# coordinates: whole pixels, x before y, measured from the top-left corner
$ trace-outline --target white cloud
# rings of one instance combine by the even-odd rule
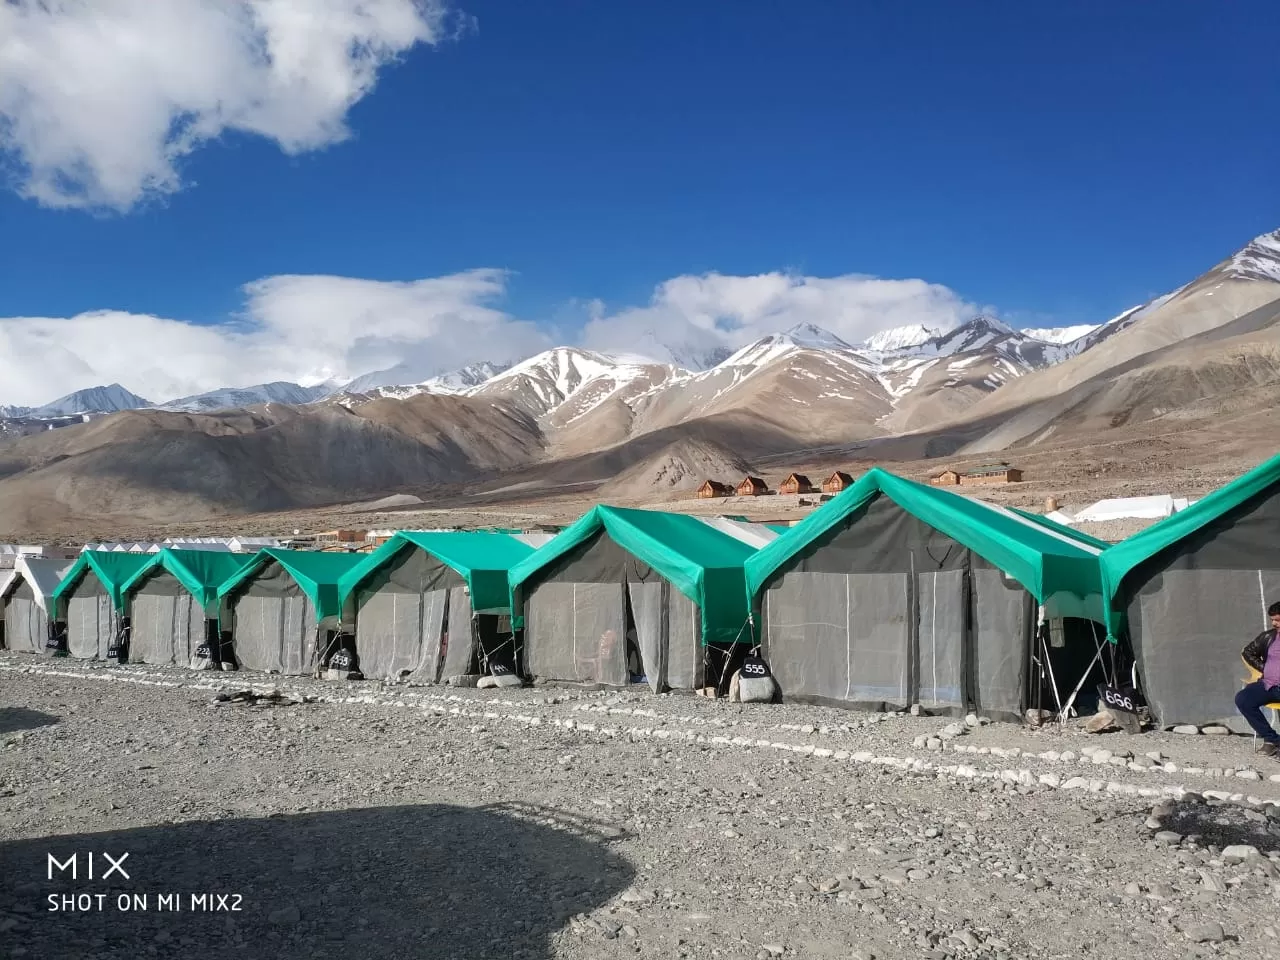
[[[450,276],[406,282],[387,282],[324,276],[276,276],[246,285],[246,310],[231,323],[212,326],[119,311],[97,311],[66,318],[0,318],[0,403],[37,406],[67,392],[116,381],[156,402],[227,386],[245,386],[278,380],[314,383],[332,377],[344,379],[403,362],[415,371],[415,381],[478,359],[519,360],[550,345],[535,325],[514,318],[488,304],[505,293],[505,273],[494,270],[477,270]]]
[[[5,0],[0,3],[0,145],[16,159],[20,192],[48,206],[128,210],[147,196],[169,194],[182,186],[178,161],[205,142],[231,130],[269,137],[288,153],[301,153],[345,139],[347,110],[374,88],[379,69],[419,43],[437,44],[443,37],[448,17],[444,0]]]
[[[347,380],[377,371],[392,371],[374,382],[411,383],[479,361],[516,362],[565,340],[607,352],[646,355],[694,366],[713,354],[804,322],[822,326],[853,344],[883,329],[915,323],[949,329],[980,311],[948,288],[918,280],[893,281],[855,275],[830,278],[799,277],[776,273],[742,278],[717,274],[677,277],[658,286],[649,305],[609,313],[598,300],[572,301],[568,314],[535,325],[495,306],[506,293],[507,273],[497,269],[479,269],[448,276],[399,282],[310,275],[277,275],[246,284],[244,310],[216,326],[121,311],[95,311],[68,318],[0,318],[0,404],[39,405],[74,390],[115,382],[157,402],[228,386],[239,387],[278,380],[312,384],[328,379]],[[563,335],[570,323],[581,335]]]
[[[945,286],[916,279],[892,280],[854,274],[827,278],[791,275],[775,272],[753,276],[728,276],[715,273],[673,278],[657,287],[649,305],[595,318],[584,327],[583,344],[594,349],[658,353],[661,347],[676,347],[678,352],[704,352],[718,347],[734,349],[761,337],[804,323],[817,324],[850,343],[857,343],[882,330],[918,323],[948,330],[982,311]]]

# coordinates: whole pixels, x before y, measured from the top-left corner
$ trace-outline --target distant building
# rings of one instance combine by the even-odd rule
[[[779,487],[779,493],[788,495],[797,494],[806,494],[815,492],[813,485],[807,476],[793,472],[789,474]]]
[[[1004,462],[982,465],[967,471],[962,475],[959,482],[963,485],[977,485],[1022,482],[1022,471]]]
[[[315,535],[315,539],[318,543],[325,544],[339,543],[344,544],[358,545],[366,542],[368,538],[368,530],[360,530],[340,529],[331,531],[322,532]]]
[[[945,486],[959,485],[961,478],[961,474],[957,471],[953,469],[948,469],[935,476],[930,478],[930,482],[934,485]]]
[[[746,476],[738,485],[736,489],[736,495],[741,496],[758,496],[770,493],[767,483],[761,478],[753,476]]]
[[[731,485],[714,480],[708,479],[697,489],[696,494],[697,498],[709,498],[728,497],[734,495],[734,489]]]
[[[828,494],[833,494],[838,493],[849,487],[854,483],[854,479],[851,474],[841,471],[836,471],[822,483],[822,492]]]

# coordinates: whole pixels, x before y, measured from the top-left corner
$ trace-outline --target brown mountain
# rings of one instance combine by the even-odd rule
[[[851,447],[886,458],[952,455],[1048,445],[1072,438],[1105,438],[1108,431],[1200,429],[1206,423],[1274,405],[1280,394],[1280,233],[1261,237],[1186,286],[1064,345],[1035,339],[983,317],[948,333],[883,339],[884,348],[827,342],[813,329],[764,338],[702,373],[563,347],[537,356],[457,395],[408,390],[402,397],[349,396],[300,407],[276,403],[204,415],[135,409],[0,442],[0,535],[101,527],[105,535],[123,518],[156,524],[236,513],[297,509],[402,494],[427,497],[442,485],[464,485],[473,502],[568,493],[639,498],[690,489],[705,476],[729,477],[761,461],[841,462]]]
[[[119,516],[163,522],[223,514],[298,508],[476,478],[523,465],[541,454],[542,433],[530,416],[508,405],[467,398],[424,395],[406,401],[375,400],[351,410],[336,405],[292,406],[279,404],[209,415],[130,411],[0,444],[0,527],[12,531],[59,528]]]

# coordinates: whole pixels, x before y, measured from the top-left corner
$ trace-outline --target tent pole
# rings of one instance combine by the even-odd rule
[[[1054,696],[1055,703],[1058,708],[1059,723],[1061,722],[1063,707],[1058,689],[1049,654],[1049,643],[1046,635],[1048,631],[1038,631],[1040,639],[1043,668],[1047,671]]]
[[[1066,704],[1065,710],[1070,710],[1076,697],[1082,688],[1094,664],[1102,661],[1103,649],[1099,648],[1074,689]],[[1060,721],[1065,723],[1065,717]]]

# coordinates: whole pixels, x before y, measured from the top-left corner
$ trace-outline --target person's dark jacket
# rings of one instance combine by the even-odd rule
[[[1270,629],[1264,631],[1246,646],[1242,652],[1242,656],[1248,665],[1261,673],[1264,668],[1270,646],[1277,641],[1278,630]]]

